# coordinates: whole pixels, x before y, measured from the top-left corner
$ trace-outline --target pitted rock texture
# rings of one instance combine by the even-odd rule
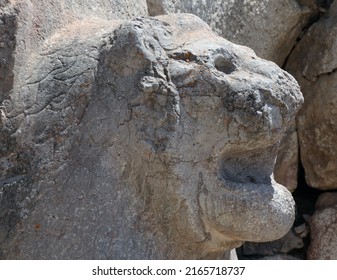
[[[335,89],[337,85],[337,77],[336,73],[337,59],[336,54],[333,50],[337,47],[335,39],[337,35],[337,2],[334,2],[326,16],[322,18],[310,28],[293,52],[290,57],[287,66],[287,70],[293,74],[299,82],[305,98],[305,102],[297,118],[297,123],[301,154],[301,161],[305,170],[306,181],[312,187],[323,190],[331,190],[336,189],[337,173],[337,163],[336,159],[337,149],[336,145],[337,137],[337,95]]]
[[[336,236],[337,228],[337,194],[335,193],[326,192],[319,197],[316,206],[316,210],[313,216],[311,217],[309,225],[310,225],[310,231],[311,241],[310,246],[308,249],[308,259],[333,260],[337,260],[337,234]]]
[[[303,101],[298,85],[292,77],[273,63],[258,58],[252,50],[234,44],[214,34],[206,24],[195,16],[184,14],[159,17],[155,19],[140,18],[132,21],[88,21],[74,22],[45,40],[43,46],[32,55],[26,70],[14,86],[10,98],[4,103],[1,134],[8,136],[10,149],[2,157],[0,244],[2,258],[25,259],[146,259],[222,258],[225,251],[240,246],[243,241],[267,241],[277,239],[286,234],[292,225],[294,217],[294,202],[290,193],[273,180],[272,172],[279,142]]]

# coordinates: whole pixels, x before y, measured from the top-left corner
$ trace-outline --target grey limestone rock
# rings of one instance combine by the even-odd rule
[[[337,193],[326,192],[321,195],[318,199],[316,205],[316,209],[313,215],[310,220],[309,224],[310,228],[310,235],[311,241],[308,250],[307,254],[309,259],[337,260],[337,234],[336,236],[337,229]]]
[[[294,202],[288,190],[274,181],[272,172],[279,142],[292,121],[303,100],[297,82],[275,64],[259,58],[248,48],[236,45],[214,34],[206,24],[196,16],[182,14],[124,21],[98,20],[75,21],[47,38],[41,47],[29,56],[29,63],[21,71],[8,99],[3,102],[1,135],[7,135],[7,151],[1,154],[1,193],[0,246],[2,258],[19,259],[165,259],[222,258],[225,251],[239,246],[245,241],[267,241],[277,239],[286,234],[292,225],[294,217]]]
[[[335,70],[337,66],[337,57],[334,51],[337,47],[335,39],[337,35],[337,2],[334,2],[330,8],[329,12],[310,28],[303,38],[296,47],[289,59],[287,66],[287,70],[293,74],[300,84],[305,98],[305,102],[298,116],[297,121],[299,139],[301,154],[301,161],[305,170],[306,181],[310,186],[318,189],[327,190],[336,189],[337,171],[336,173],[337,163],[336,157],[337,151],[336,145],[337,137],[337,95],[335,89],[337,85],[337,75]]]
[[[277,155],[277,158],[274,169],[274,176],[276,181],[281,184],[285,186],[289,191],[293,192],[297,188],[298,180],[299,151],[298,136],[296,126],[296,121],[294,120],[287,132],[285,137],[281,140],[280,148]]]
[[[250,47],[261,57],[276,62],[280,67],[284,63],[286,59],[301,33],[303,28],[307,25],[311,18],[317,15],[319,7],[318,1],[310,0],[288,0],[284,1],[272,0],[255,1],[239,0],[231,0],[227,1],[217,0],[147,0],[149,13],[151,15],[157,15],[175,13],[179,12],[195,14],[209,24],[213,31],[232,42]]]

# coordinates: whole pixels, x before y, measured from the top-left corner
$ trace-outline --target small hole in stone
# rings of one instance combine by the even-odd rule
[[[235,65],[228,59],[227,59],[221,55],[217,55],[214,59],[214,65],[216,69],[226,74],[229,74],[235,71],[236,69]]]

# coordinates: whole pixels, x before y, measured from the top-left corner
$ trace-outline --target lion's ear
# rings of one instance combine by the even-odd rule
[[[128,109],[132,112],[130,118],[137,140],[149,144],[154,151],[164,151],[171,132],[175,130],[175,125],[179,122],[180,112],[180,105],[179,94],[175,86],[171,80],[169,70],[170,59],[166,51],[163,46],[168,47],[172,39],[170,27],[167,23],[154,19],[139,18],[132,21],[126,22],[120,25],[113,33],[110,37],[109,43],[102,54],[101,59],[101,64],[97,76],[98,87],[120,100],[127,102]]]
[[[157,20],[141,18],[137,18],[137,19],[123,23],[114,33],[111,39],[110,49],[107,49],[107,63],[111,69],[121,77],[136,76],[140,74],[156,74],[152,68],[152,65],[160,62],[162,63],[167,60],[166,50],[163,48],[170,45],[171,38],[169,29],[165,23]]]

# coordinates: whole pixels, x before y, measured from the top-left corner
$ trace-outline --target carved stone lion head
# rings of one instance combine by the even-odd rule
[[[294,220],[294,202],[290,193],[273,180],[272,172],[279,142],[303,101],[298,85],[292,77],[273,63],[260,59],[248,48],[236,45],[214,34],[204,22],[192,15],[180,14],[122,22],[97,22],[75,25],[47,40],[45,45],[32,60],[32,69],[29,76],[16,90],[16,109],[8,113],[7,119],[17,120],[18,128],[14,134],[19,148],[27,151],[31,169],[24,174],[31,202],[21,201],[19,226],[11,231],[5,256],[20,258],[217,258],[225,251],[239,246],[245,241],[268,241],[280,238],[287,233]]]

